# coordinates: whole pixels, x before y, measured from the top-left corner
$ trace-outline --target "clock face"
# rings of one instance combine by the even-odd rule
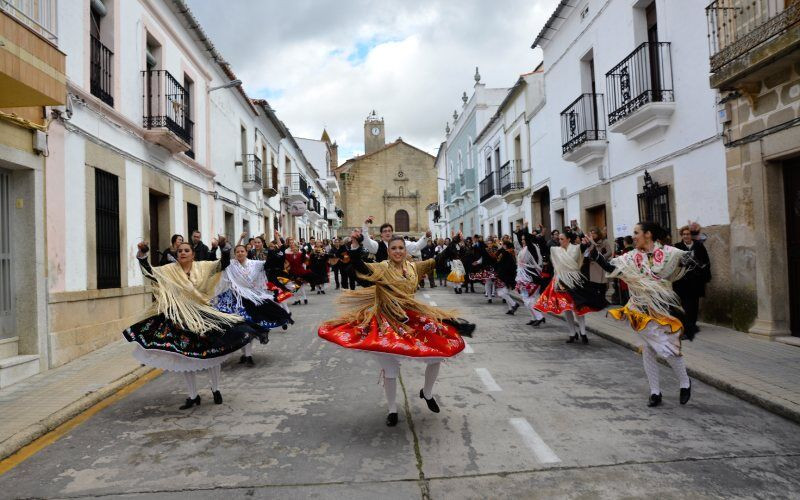
[[[377,127],[373,127],[371,131],[372,135],[377,136],[380,134],[380,129]]]

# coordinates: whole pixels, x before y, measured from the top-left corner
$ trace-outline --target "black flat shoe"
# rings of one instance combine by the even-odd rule
[[[306,299],[304,299],[304,305],[307,305],[308,304],[308,300]]]
[[[393,427],[397,425],[398,421],[398,415],[395,411],[395,413],[389,413],[387,416],[386,421],[386,425],[390,427]]]
[[[533,320],[531,324],[535,327],[537,327],[546,322],[546,320],[547,319],[543,318],[539,320]]]
[[[536,320],[530,320],[525,324],[528,325],[534,325],[536,324]]]
[[[662,396],[660,392],[659,394],[651,394],[649,400],[647,407],[655,407],[661,405],[662,400]]]
[[[490,297],[487,301],[487,303],[491,304],[492,303],[492,299]]]
[[[509,310],[504,314],[510,315],[514,315],[515,311],[513,310]]]
[[[584,345],[589,343],[588,337],[585,335],[581,335],[581,340]]]
[[[690,387],[686,388],[681,388],[680,391],[679,400],[681,405],[685,405],[690,400],[691,394],[691,384],[690,382]]]
[[[242,355],[239,360],[238,364],[244,364],[246,361],[246,356],[244,355]]]
[[[284,330],[287,330],[288,329],[288,325],[285,324],[280,327]]]
[[[212,391],[213,396],[215,405],[216,404],[222,404],[223,400],[222,397],[221,392],[217,390],[218,391]]]
[[[433,397],[429,399],[425,398],[423,389],[421,389],[420,392],[420,398],[424,399],[428,407],[431,411],[435,413],[439,413],[440,409],[438,405]]]
[[[254,366],[254,361],[251,355],[246,358],[246,364],[251,367]]]
[[[574,336],[570,336],[566,342],[567,343],[569,344],[577,342],[578,338],[578,335],[572,335]]]
[[[185,405],[180,406],[179,409],[183,410],[191,408],[196,405],[199,406],[201,402],[201,399],[199,395],[194,398],[195,399],[187,398],[186,400],[184,404]]]
[[[322,295],[325,295],[325,291],[323,289],[321,292]]]
[[[291,305],[299,305],[302,303],[300,302],[302,301],[298,300],[292,303],[294,304]]]

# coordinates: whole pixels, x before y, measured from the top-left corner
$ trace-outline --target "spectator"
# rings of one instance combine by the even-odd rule
[[[681,241],[674,246],[679,249],[687,251],[694,262],[687,273],[673,284],[674,290],[679,297],[685,314],[684,329],[684,336],[691,341],[699,330],[696,323],[699,313],[699,299],[705,295],[705,285],[711,280],[710,259],[702,241],[694,238],[693,232],[688,225],[680,228]],[[695,232],[699,234],[699,225]]]

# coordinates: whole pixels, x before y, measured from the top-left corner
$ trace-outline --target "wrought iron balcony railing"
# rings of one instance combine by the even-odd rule
[[[188,144],[192,146],[192,131],[193,123],[189,117],[189,95],[186,89],[168,72],[164,70],[148,70],[142,71],[143,81],[143,125],[145,129],[166,128]]]
[[[674,98],[670,48],[670,42],[645,42],[638,47],[630,54],[606,74],[609,112],[608,119],[609,126],[630,115],[644,105],[653,102],[673,102]]]
[[[580,96],[561,112],[562,154],[567,154],[587,141],[606,140],[606,131],[603,121],[604,111],[602,94],[585,93]]]
[[[243,183],[256,185],[256,189],[260,189],[262,186],[262,165],[261,160],[256,154],[245,154],[243,160]]]
[[[481,180],[479,184],[480,197],[479,199],[481,203],[486,200],[498,193],[497,182],[497,177],[493,171],[488,173],[488,175]]]
[[[57,45],[58,40],[57,35],[57,0],[0,0],[0,9],[8,14],[54,45]]]
[[[800,2],[785,0],[715,0],[706,7],[711,72],[715,72],[723,66],[757,46],[779,35],[791,26],[800,22]]]
[[[286,196],[301,195],[308,200],[310,197],[308,189],[308,184],[305,178],[300,173],[290,173],[286,174],[285,181],[284,192]]]
[[[500,169],[500,189],[502,195],[512,191],[524,189],[524,185],[521,172],[521,160],[515,159],[506,162]]]
[[[114,107],[114,102],[112,90],[113,86],[112,70],[113,52],[109,49],[96,37],[90,35],[90,93],[110,106]]]

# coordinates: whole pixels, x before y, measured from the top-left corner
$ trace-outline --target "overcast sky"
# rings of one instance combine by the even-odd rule
[[[521,74],[532,70],[542,57],[529,46],[557,4],[557,0],[343,0],[336,1],[310,0],[188,0],[189,5],[221,54],[229,61],[251,98],[266,98],[295,136],[319,139],[324,126],[340,147],[340,163],[363,150],[363,121],[372,109],[385,118],[387,142],[398,137],[433,154],[444,137],[445,126],[455,109],[461,110],[461,93],[472,94],[474,68],[479,65],[483,83],[490,87],[510,87]]]

